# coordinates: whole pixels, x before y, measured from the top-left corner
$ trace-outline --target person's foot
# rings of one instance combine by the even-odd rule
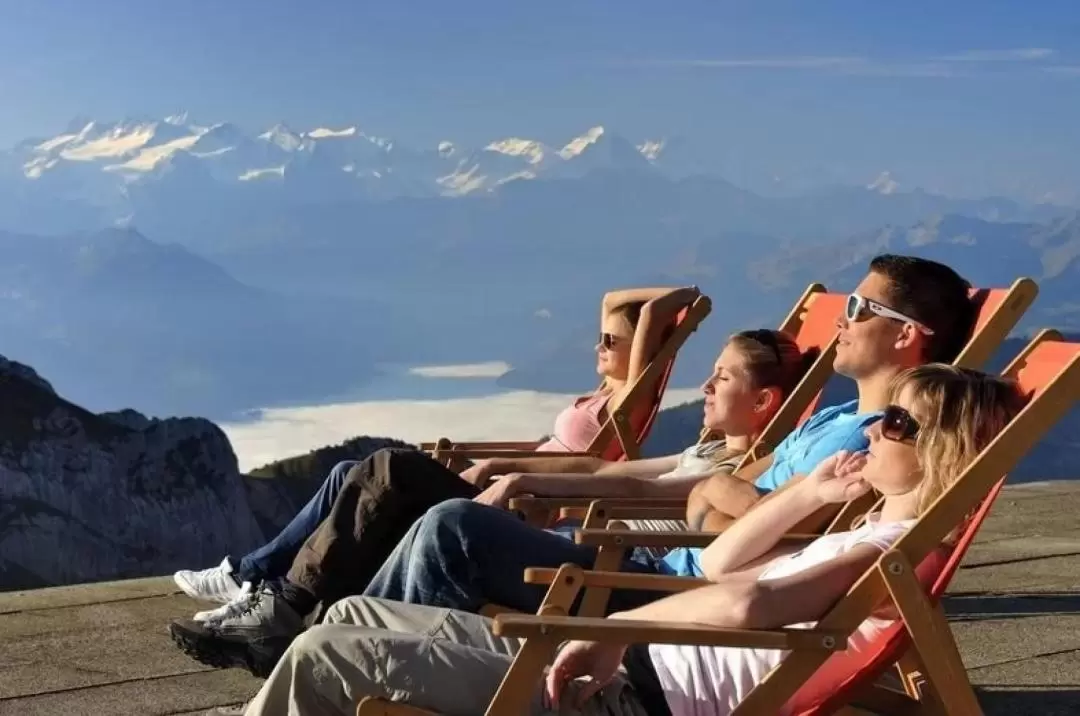
[[[192,618],[195,621],[201,622],[218,621],[237,615],[246,608],[246,603],[251,594],[253,593],[254,587],[251,582],[244,582],[240,587],[239,592],[233,600],[221,606],[214,609],[196,612]]]
[[[234,600],[240,593],[241,585],[234,576],[234,568],[227,556],[219,566],[199,571],[183,570],[176,572],[173,577],[175,582],[184,593],[193,598],[208,601],[226,604]]]
[[[241,610],[221,620],[202,622],[191,620],[174,620],[169,627],[170,635],[179,648],[192,658],[202,663],[220,668],[243,667],[257,677],[267,678],[292,641],[304,628],[303,619],[277,594],[265,588],[250,595]]]

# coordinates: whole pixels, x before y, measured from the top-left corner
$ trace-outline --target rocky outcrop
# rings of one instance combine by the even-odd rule
[[[159,573],[183,564],[199,565],[220,558],[224,544],[239,550],[260,542],[264,535],[250,508],[236,458],[224,433],[215,424],[199,419],[150,420],[132,412],[97,416],[59,397],[47,384],[22,371],[6,369],[0,374],[0,583],[5,588],[71,583]]]
[[[289,469],[267,465],[268,477],[241,476],[228,437],[212,422],[196,418],[150,419],[132,410],[94,414],[58,396],[49,384],[28,367],[0,358],[0,589],[24,588],[171,573],[174,569],[216,565],[225,553],[238,554],[254,547],[282,526],[318,485],[326,470],[301,478],[299,467],[321,468],[323,462],[340,456],[359,457],[392,441],[361,439],[305,456]],[[274,479],[284,473],[290,480]]]

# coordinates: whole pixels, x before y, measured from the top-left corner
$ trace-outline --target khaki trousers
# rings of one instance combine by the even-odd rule
[[[470,613],[363,597],[351,597],[335,603],[327,612],[326,621],[297,637],[246,711],[244,716],[313,716],[317,714],[352,716],[363,696],[375,696],[429,710],[448,716],[482,716],[520,646],[520,640],[497,637],[491,631],[492,620]],[[618,677],[579,712],[566,705],[558,713],[591,716],[646,716],[645,710],[623,677]],[[541,706],[539,680],[530,713],[539,715],[556,713]]]

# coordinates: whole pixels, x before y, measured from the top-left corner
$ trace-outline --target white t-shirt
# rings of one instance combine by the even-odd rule
[[[654,479],[660,480],[677,477],[702,477],[721,472],[732,473],[737,466],[743,455],[742,453],[729,456],[720,462],[716,462],[716,455],[721,454],[726,450],[726,443],[722,439],[693,445],[682,452],[675,469]],[[685,520],[655,519],[642,519],[638,520],[624,520],[630,529],[648,531],[687,531],[689,527]],[[658,559],[668,550],[660,548],[648,548],[648,552]]]
[[[770,649],[653,644],[649,646],[649,653],[673,716],[727,716],[735,707],[788,653],[784,650]],[[861,544],[871,544],[885,552],[916,521],[910,520],[880,524],[873,514],[856,530],[822,536],[800,551],[779,559],[760,574],[759,581],[779,578],[800,572],[835,558]],[[870,644],[878,633],[890,625],[891,621],[872,617],[863,622],[849,639],[847,653],[860,651]],[[810,679],[829,684],[828,666],[832,659]],[[790,625],[796,628],[811,628],[814,623]]]

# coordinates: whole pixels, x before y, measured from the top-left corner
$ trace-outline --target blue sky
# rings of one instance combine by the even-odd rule
[[[953,194],[1080,192],[1080,3],[1069,0],[950,2],[784,1],[578,2],[449,2],[271,1],[0,0],[0,146],[60,131],[75,115],[108,120],[133,115],[162,116],[184,109],[203,122],[230,120],[255,129],[283,120],[299,128],[349,123],[409,142],[433,143],[444,138],[470,143],[515,133],[558,143],[598,123],[635,140],[662,136],[684,138],[703,163],[747,184],[771,174],[860,181],[888,169],[906,186],[919,185]]]

